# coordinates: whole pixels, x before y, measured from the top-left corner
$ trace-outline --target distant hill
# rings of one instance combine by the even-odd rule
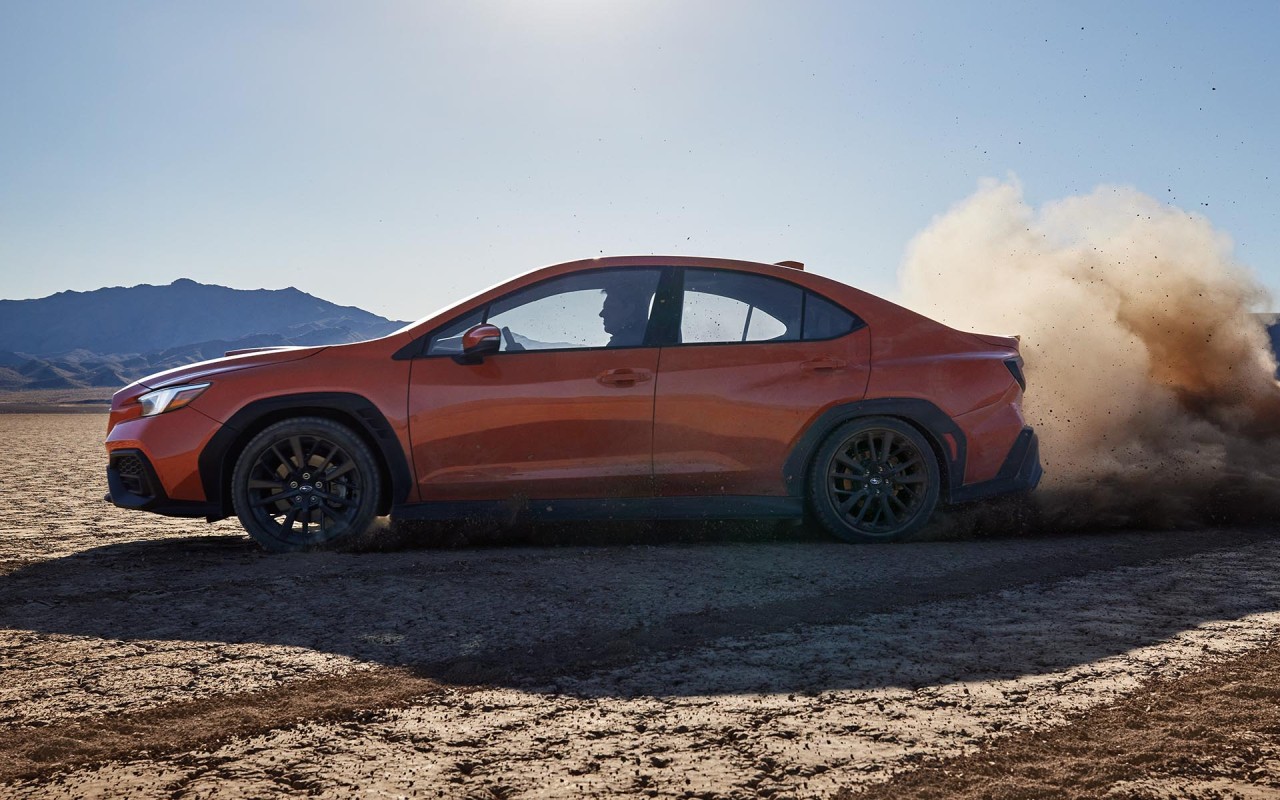
[[[146,285],[106,288],[85,292],[66,291],[35,300],[0,300],[0,350],[40,355],[83,349],[102,354],[142,353],[213,340],[235,340],[251,334],[287,334],[291,331],[343,328],[363,336],[368,331],[389,332],[397,324],[353,306],[340,306],[293,288],[274,290],[240,290],[182,279],[165,286]]]
[[[165,286],[114,287],[85,292],[68,291],[34,300],[0,300],[0,390],[117,387],[155,371],[224,355],[225,350],[261,346],[335,344],[377,338],[403,326],[403,322],[393,321],[352,306],[340,306],[293,288],[274,290],[240,290],[182,279]]]

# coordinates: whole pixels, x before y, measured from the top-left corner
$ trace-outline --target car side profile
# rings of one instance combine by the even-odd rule
[[[927,525],[937,507],[1033,490],[1041,475],[1036,435],[1020,413],[1024,382],[1017,338],[960,332],[880,298],[786,262],[778,265],[710,258],[635,256],[583,260],[538,269],[491,288],[380,339],[342,345],[241,351],[143,378],[114,394],[107,435],[109,499],[120,507],[213,520],[236,515],[250,535],[269,551],[295,551],[348,545],[381,514],[403,519],[812,518],[848,541],[896,541]]]

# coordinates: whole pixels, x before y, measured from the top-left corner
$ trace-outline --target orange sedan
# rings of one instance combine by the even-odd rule
[[[637,256],[584,260],[539,269],[499,285],[381,339],[345,345],[248,351],[146,377],[114,394],[107,436],[109,497],[117,506],[215,521],[235,514],[253,538],[273,552],[342,546],[358,538],[379,514],[405,519],[499,518],[504,519],[811,517],[843,540],[899,540],[926,525],[937,507],[1034,489],[1041,475],[1036,436],[1020,414],[1024,382],[1016,339],[962,332],[786,261],[779,265],[706,258]]]

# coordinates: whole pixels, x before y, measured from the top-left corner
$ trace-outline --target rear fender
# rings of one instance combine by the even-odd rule
[[[812,422],[801,436],[784,465],[783,476],[788,495],[796,497],[805,495],[805,483],[813,456],[826,438],[839,426],[853,419],[877,416],[893,417],[905,421],[920,431],[929,442],[939,463],[943,484],[942,496],[949,500],[963,480],[966,452],[966,439],[963,432],[948,415],[931,402],[916,398],[875,398],[836,406],[829,409]]]

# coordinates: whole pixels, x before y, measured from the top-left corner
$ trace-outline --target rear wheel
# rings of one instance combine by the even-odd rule
[[[894,541],[904,538],[927,524],[937,506],[940,490],[940,471],[934,453],[922,434],[908,423],[889,417],[874,417],[850,421],[836,429],[823,444],[814,458],[808,482],[810,505],[815,515],[827,529],[841,539],[856,542]]]
[[[274,423],[255,436],[238,457],[232,476],[232,495],[235,512],[248,533],[269,552],[292,552],[340,547],[352,543],[368,530],[375,517],[382,483],[375,459],[365,442],[348,427],[323,417],[303,417]]]

